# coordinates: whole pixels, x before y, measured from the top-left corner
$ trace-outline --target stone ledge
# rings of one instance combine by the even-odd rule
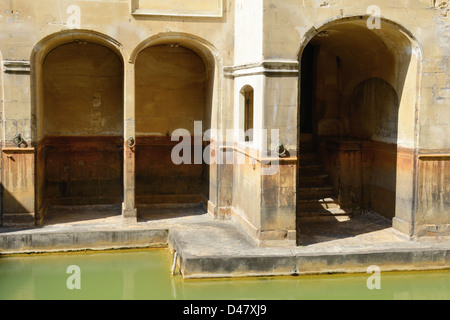
[[[247,76],[261,75],[268,76],[272,76],[297,77],[299,73],[299,62],[295,60],[267,60],[251,64],[223,67],[224,77],[233,78]]]
[[[188,279],[217,278],[250,277],[290,276],[307,275],[349,273],[366,273],[369,266],[375,265],[381,268],[381,272],[408,271],[439,270],[450,268],[450,248],[440,250],[430,250],[392,251],[338,254],[303,254],[256,256],[197,256],[189,254],[179,254],[178,266],[184,278]],[[179,247],[175,245],[174,249]]]
[[[366,273],[369,266],[375,265],[381,268],[382,272],[450,269],[450,242],[446,240],[439,242],[422,242],[403,240],[392,242],[348,245],[344,243],[340,244],[335,243],[328,246],[312,246],[283,248],[278,247],[266,248],[257,247],[248,240],[245,233],[237,226],[229,225],[223,227],[216,225],[217,230],[224,233],[223,239],[217,231],[217,238],[215,242],[209,238],[215,234],[214,230],[209,230],[200,235],[196,230],[175,230],[169,234],[169,250],[173,253],[177,252],[177,263],[178,269],[184,278],[222,278],[245,277],[290,276],[312,274],[345,273]]]
[[[297,274],[313,274],[336,273],[365,273],[368,267],[372,265],[379,266],[383,272],[400,271],[433,270],[450,268],[450,248],[440,250],[436,249],[413,249],[408,251],[395,249],[380,251],[370,251],[358,253],[326,254],[328,255],[300,255],[296,256],[297,266]]]
[[[187,2],[182,5],[179,4],[178,7],[172,3],[172,5],[166,3],[166,1],[153,1],[153,4],[147,2],[136,0],[131,0],[131,14],[134,16],[171,16],[176,17],[219,18],[223,17],[223,0],[211,0],[205,3],[205,2],[194,1],[194,3]]]
[[[135,248],[150,248],[167,247],[168,230],[84,230],[70,231],[72,230],[52,232],[42,232],[30,230],[17,232],[11,231],[0,234],[0,254],[31,253],[62,252],[90,250],[105,250]]]
[[[112,224],[108,227],[98,225],[84,226],[52,226],[22,230],[12,230],[0,229],[0,254],[64,252],[91,250],[106,250],[152,248],[169,248],[171,253],[177,252],[177,265],[184,278],[216,278],[249,277],[290,276],[312,274],[345,273],[366,273],[368,267],[374,265],[380,267],[382,272],[450,269],[450,239],[423,242],[392,238],[398,240],[380,241],[383,233],[374,237],[372,233],[360,239],[343,241],[339,239],[323,244],[289,247],[267,247],[263,248],[256,246],[238,224],[232,221],[218,221],[206,214],[192,218],[188,218],[162,228],[146,223],[130,225]]]

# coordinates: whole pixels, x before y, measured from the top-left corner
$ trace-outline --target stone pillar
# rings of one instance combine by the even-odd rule
[[[3,107],[2,114],[3,118],[2,129],[2,151],[1,155],[2,169],[1,181],[2,185],[2,217],[1,221],[4,227],[26,227],[35,225],[35,149],[31,140],[31,135],[30,88],[30,62],[19,60],[6,60],[2,62],[3,94]]]
[[[125,69],[124,82],[125,80],[124,95],[124,173],[124,201],[122,205],[122,216],[125,223],[137,223],[137,211],[135,201],[135,143],[136,139],[135,132],[135,85],[134,64],[127,63]]]
[[[235,163],[233,177],[233,188],[232,217],[244,227],[260,246],[273,245],[296,245],[296,183],[297,151],[298,61],[270,60],[248,65],[236,66],[226,69],[235,80],[235,108],[234,112],[235,122],[234,127],[243,130],[243,107],[240,97],[242,89],[246,86],[251,86],[254,91],[254,140],[247,143],[241,135],[236,133],[234,150],[235,156]],[[284,146],[285,150],[280,157],[276,152],[277,148],[280,143]],[[238,165],[238,157],[244,160]]]
[[[296,245],[296,202],[297,182],[296,178],[297,166],[298,128],[298,61],[294,60],[269,60],[263,62],[264,88],[264,103],[262,113],[262,127],[272,137],[267,139],[266,148],[270,150],[270,158],[278,158],[275,163],[276,169],[274,175],[261,175],[261,229],[259,235],[261,244],[276,244]],[[279,141],[274,140],[272,130],[278,130]],[[282,145],[284,150],[278,150],[282,155],[276,154],[278,145]],[[265,168],[264,160],[261,167]]]
[[[404,148],[399,147],[397,157],[396,189],[396,203],[395,216],[393,219],[393,228],[411,237],[414,237],[415,211],[416,191],[414,187],[415,185],[415,159],[414,151]]]
[[[210,186],[209,199],[207,209],[210,215],[219,220],[227,220],[230,218],[233,186],[233,166],[232,162],[233,152],[232,148],[228,148],[223,145],[223,141],[218,141],[212,140],[210,146],[211,154],[215,154],[215,163],[210,164]]]

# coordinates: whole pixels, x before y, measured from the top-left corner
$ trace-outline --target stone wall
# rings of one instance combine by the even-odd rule
[[[151,180],[155,170],[174,174],[166,182],[172,184],[178,173],[184,180],[201,181],[193,188],[209,198],[208,211],[216,217],[236,218],[260,241],[290,241],[295,230],[298,157],[302,92],[302,54],[308,45],[317,46],[315,90],[315,134],[323,138],[349,137],[362,142],[361,203],[392,218],[394,227],[411,237],[446,230],[448,223],[448,158],[450,153],[449,8],[445,1],[425,0],[388,1],[384,0],[347,1],[283,0],[173,1],[169,8],[165,2],[123,0],[109,1],[18,0],[0,3],[1,109],[0,137],[2,144],[3,223],[6,212],[39,219],[50,193],[44,188],[53,169],[60,186],[51,188],[53,195],[61,191],[64,172],[62,156],[53,153],[57,166],[48,168],[49,154],[44,142],[47,137],[115,137],[121,140],[117,155],[122,154],[122,163],[117,157],[109,172],[115,181],[122,180],[123,184],[115,194],[122,197],[124,220],[136,221],[136,191],[155,193],[155,186],[146,189],[142,182]],[[192,120],[202,120],[204,129],[216,129],[211,136],[213,153],[224,151],[231,159],[245,153],[249,164],[213,164],[209,167],[175,168],[150,160],[158,153],[144,136],[165,137],[174,129],[183,128],[192,132]],[[253,87],[253,125],[255,130],[279,130],[279,141],[256,134],[252,142],[246,142],[238,132],[227,137],[226,129],[244,129],[245,112],[240,95],[245,86]],[[274,150],[279,142],[288,150],[275,176],[262,176],[266,150]],[[191,57],[167,62],[175,52]],[[171,144],[166,141],[163,147],[166,161]],[[105,77],[94,77],[104,67]],[[175,93],[170,89],[186,80]],[[378,203],[380,198],[389,198],[388,203]],[[26,163],[37,163],[31,170]],[[80,63],[91,58],[93,64]]]

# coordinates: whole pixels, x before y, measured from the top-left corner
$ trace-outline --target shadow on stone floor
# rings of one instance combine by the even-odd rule
[[[112,205],[78,206],[53,206],[48,209],[43,222],[43,226],[70,224],[107,223],[121,224],[121,204],[115,204]],[[206,211],[200,204],[190,204],[186,205],[138,205],[138,222],[147,222],[196,216],[205,215]]]
[[[383,238],[387,241],[392,240],[394,236],[391,232],[383,232],[392,229],[392,222],[386,218],[381,216],[374,212],[367,213],[356,215],[350,219],[345,221],[333,220],[321,222],[304,222],[300,224],[297,240],[298,246],[304,246],[328,242],[332,241],[349,239],[350,240],[358,238],[358,240],[369,239],[375,239],[382,240]]]
[[[112,204],[110,205],[89,205],[67,206],[51,206],[48,208],[43,220],[43,226],[65,224],[79,223],[81,224],[85,223],[110,221],[117,220],[121,217],[121,204]]]
[[[198,216],[203,215],[207,212],[201,204],[182,204],[180,205],[138,205],[138,222],[145,222],[161,220],[181,218],[193,216]]]

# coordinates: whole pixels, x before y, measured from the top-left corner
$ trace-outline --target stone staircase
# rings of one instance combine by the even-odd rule
[[[298,217],[297,221],[302,222],[316,222],[339,221],[346,221],[351,219],[351,213],[345,211],[340,207],[328,174],[325,171],[315,144],[308,140],[302,142],[300,146],[299,161],[299,178],[297,204],[297,213]]]

